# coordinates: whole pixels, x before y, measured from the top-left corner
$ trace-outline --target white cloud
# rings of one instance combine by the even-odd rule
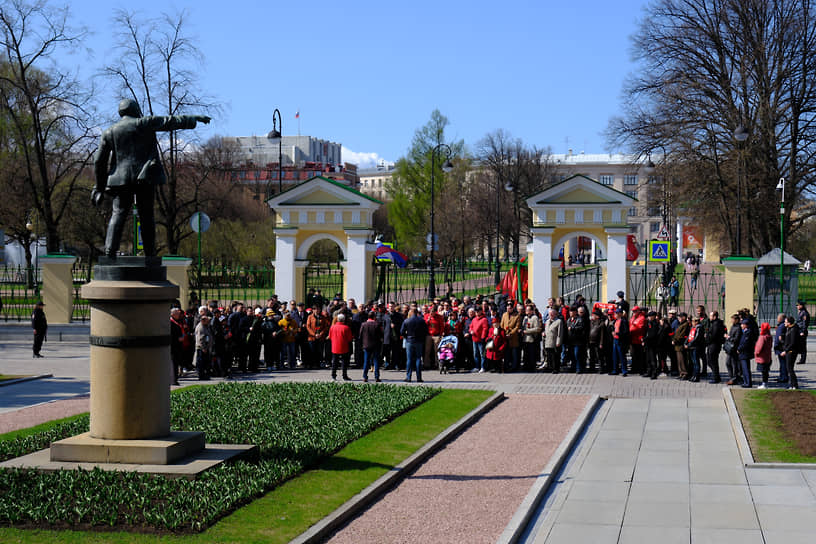
[[[361,169],[368,168],[375,168],[381,161],[388,165],[394,164],[393,163],[382,158],[375,152],[355,152],[345,147],[342,147],[342,161],[355,164]]]

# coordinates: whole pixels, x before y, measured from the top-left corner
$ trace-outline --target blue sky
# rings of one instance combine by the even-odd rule
[[[268,133],[275,107],[282,111],[284,135],[297,134],[296,111],[300,111],[300,133],[342,143],[348,157],[362,163],[378,157],[394,162],[408,150],[415,129],[426,123],[435,107],[450,119],[448,137],[463,140],[472,148],[488,132],[501,128],[531,145],[552,147],[553,152],[607,152],[603,133],[610,117],[619,113],[622,83],[636,69],[631,60],[630,38],[642,16],[645,0],[562,2],[508,0],[504,2],[415,0],[411,2],[292,0],[286,2],[202,0],[187,2],[140,0],[139,11],[148,16],[187,10],[187,33],[194,38],[206,61],[200,68],[201,87],[226,105],[224,117],[213,121],[204,134],[247,135]],[[87,76],[109,59],[114,41],[111,20],[114,8],[134,4],[113,0],[103,8],[93,0],[74,0],[70,9],[72,20],[93,30],[87,42],[91,57],[71,56],[62,62],[80,63]],[[103,94],[113,112],[117,97]]]

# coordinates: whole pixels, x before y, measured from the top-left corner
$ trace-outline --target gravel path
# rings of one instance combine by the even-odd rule
[[[493,409],[360,515],[332,536],[330,543],[437,543],[466,542],[470,544],[495,542],[500,535],[534,482],[589,400],[587,396],[529,395],[513,395]]]
[[[89,396],[48,402],[8,412],[0,413],[0,434],[37,425],[51,420],[63,418],[90,411],[90,400]]]

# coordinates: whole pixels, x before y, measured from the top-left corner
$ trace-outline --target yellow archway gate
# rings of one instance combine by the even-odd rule
[[[373,214],[382,202],[359,192],[339,182],[320,176],[316,176],[269,199],[268,204],[276,213],[275,233],[276,257],[273,263],[275,270],[275,290],[281,300],[303,300],[304,288],[304,276],[302,272],[309,263],[307,256],[309,248],[317,241],[327,239],[334,241],[340,248],[344,258],[344,291],[346,298],[353,298],[358,301],[365,301],[373,296],[372,266],[374,245],[371,241]]]
[[[563,242],[574,236],[589,237],[602,246],[606,259],[599,262],[603,269],[602,299],[607,300],[618,291],[627,291],[626,243],[630,227],[626,224],[627,211],[637,203],[636,199],[583,175],[575,175],[527,199],[527,203],[533,214],[532,243],[528,246],[529,278],[529,293],[532,300],[541,305],[558,293],[558,271],[560,264],[558,253]]]

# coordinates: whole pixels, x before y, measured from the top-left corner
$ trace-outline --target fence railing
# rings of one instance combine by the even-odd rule
[[[578,295],[582,296],[588,301],[590,309],[593,303],[598,302],[607,302],[601,300],[602,288],[602,270],[600,266],[592,266],[575,270],[566,270],[559,273],[560,296],[564,298],[565,304],[570,305],[576,301]],[[543,305],[547,301],[542,301],[538,303]]]
[[[0,270],[0,301],[2,301],[2,310],[0,310],[0,318],[5,322],[13,321],[22,322],[30,319],[35,305],[41,296],[42,280],[40,271],[37,267],[9,266],[3,266]]]
[[[705,306],[707,312],[716,311],[722,316],[726,296],[723,272],[715,268],[694,274],[687,272],[678,272],[676,276],[678,283],[676,296],[669,296],[664,309],[657,295],[657,290],[663,280],[663,273],[660,268],[631,266],[629,270],[629,282],[627,294],[631,306],[647,307],[664,314],[669,310],[688,313],[692,315],[697,306],[701,305]],[[671,291],[671,285],[666,285]]]
[[[424,265],[409,265],[403,269],[389,263],[376,263],[374,267],[374,283],[376,287],[376,299],[399,303],[428,302],[430,269]],[[487,263],[469,263],[452,262],[435,269],[434,274],[437,297],[449,295],[460,298],[464,296],[491,295],[496,293],[495,266]],[[515,263],[500,263],[500,275],[501,279],[513,267]]]
[[[245,304],[256,305],[265,305],[266,300],[274,293],[274,267],[250,267],[204,264],[201,268],[201,274],[199,278],[199,267],[193,264],[188,270],[188,275],[190,286],[190,295],[196,303],[214,300],[220,305],[226,307],[233,301],[240,301]]]

